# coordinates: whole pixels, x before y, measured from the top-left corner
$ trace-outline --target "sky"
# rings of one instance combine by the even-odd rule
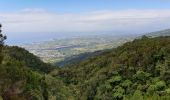
[[[51,39],[60,37],[78,35],[104,34],[118,34],[122,33],[125,34],[136,34],[155,31],[170,28],[170,0],[0,0],[0,22],[3,26],[3,33],[7,35],[8,37],[7,43],[14,43],[31,42]]]

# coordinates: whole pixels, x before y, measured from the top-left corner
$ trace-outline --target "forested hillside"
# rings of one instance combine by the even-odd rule
[[[22,48],[15,46],[10,46],[12,47],[6,46],[3,47],[3,52],[4,56],[10,57],[21,62],[26,66],[31,68],[33,70],[40,71],[38,72],[43,72],[47,73],[51,71],[55,68],[57,68],[49,64],[45,63],[42,61],[37,57],[31,53],[30,53],[26,50]]]
[[[40,59],[35,56],[27,51],[21,48],[17,47],[12,47],[0,45],[0,55],[1,59],[0,64],[0,99],[7,100],[68,100],[68,98],[73,99],[72,93],[68,87],[66,87],[62,81],[47,74],[47,73],[53,69],[54,69],[54,67],[48,64],[43,63]]]
[[[101,52],[95,56],[86,59],[74,64],[65,66],[60,68],[43,62],[37,57],[30,53],[24,49],[14,46],[4,46],[3,43],[0,46],[0,99],[7,100],[138,100],[169,100],[170,98],[170,37],[161,37],[149,38],[144,36],[140,39],[136,39],[132,42],[128,42],[123,45],[113,49]]]
[[[78,100],[123,100],[121,99],[127,100],[169,100],[170,98],[170,41],[170,37],[163,37],[149,38],[144,36],[140,39],[135,39],[134,41],[125,43],[124,45],[119,47],[103,53],[98,56],[91,58],[74,65],[64,67],[59,70],[52,71],[51,73],[54,77],[58,77],[62,79],[68,86],[74,90],[74,94]]]

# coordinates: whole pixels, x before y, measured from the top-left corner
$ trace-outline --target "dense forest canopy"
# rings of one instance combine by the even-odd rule
[[[149,38],[144,36],[140,39],[135,39],[134,41],[126,43],[122,46],[106,52],[98,56],[83,61],[78,64],[70,66],[51,72],[54,77],[59,77],[67,84],[75,90],[75,94],[78,99],[83,100],[123,100],[121,99],[130,100],[134,100],[138,99],[143,100],[169,100],[170,98],[170,41],[170,37],[163,37]]]

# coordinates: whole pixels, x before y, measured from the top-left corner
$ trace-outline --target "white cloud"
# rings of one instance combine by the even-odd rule
[[[21,10],[18,12],[25,13],[45,13],[47,11],[45,9],[39,8],[32,8],[34,9],[30,8],[26,8]]]
[[[163,28],[170,28],[170,9],[158,10],[134,10],[134,9],[114,11],[97,11],[93,12],[75,13],[69,13],[63,14],[46,12],[48,11],[41,9],[28,9],[28,8],[17,12],[9,13],[0,13],[0,22],[4,25],[4,29],[6,33],[17,33],[12,35],[19,35],[19,33],[26,33],[30,32],[33,33],[38,32],[36,33],[44,32],[42,33],[49,32],[98,32],[103,31],[101,32],[108,31],[131,31],[135,32],[140,31],[142,32],[156,30]]]

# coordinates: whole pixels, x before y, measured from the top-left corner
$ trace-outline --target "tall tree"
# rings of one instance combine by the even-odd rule
[[[1,33],[2,32],[1,27],[2,29],[2,25],[0,23],[0,64],[3,58],[2,51],[2,50],[4,42],[5,39],[6,41],[7,37]]]
[[[3,45],[4,44],[4,40],[8,39],[7,38],[6,36],[1,33],[2,32],[1,27],[2,29],[2,25],[0,23],[0,44]]]

